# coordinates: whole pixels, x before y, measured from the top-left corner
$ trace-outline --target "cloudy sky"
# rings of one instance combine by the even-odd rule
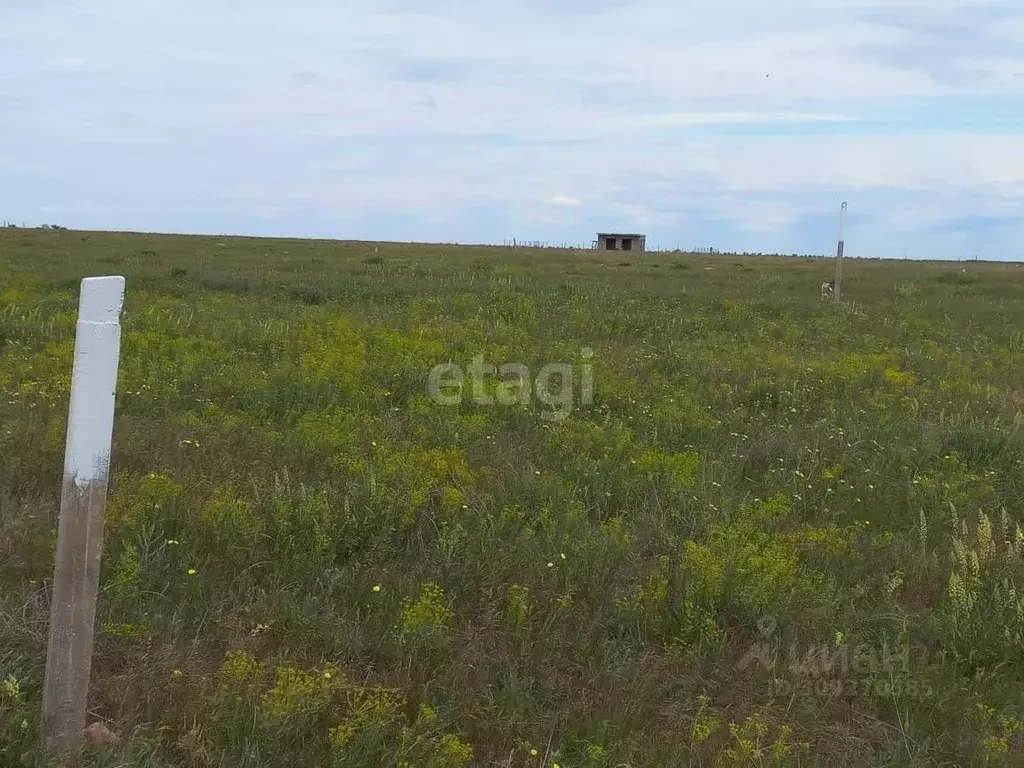
[[[644,231],[651,246],[834,253],[839,201],[848,200],[847,253],[852,256],[1022,259],[1024,248],[1024,11],[1016,0],[295,0],[0,0],[0,220],[105,229],[499,243],[508,238],[589,244],[597,230]]]

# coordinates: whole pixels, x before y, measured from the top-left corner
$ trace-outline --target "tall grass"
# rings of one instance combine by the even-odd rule
[[[841,308],[817,300],[830,261],[651,253],[621,265],[617,254],[15,230],[0,231],[0,765],[34,765],[78,282],[87,274],[125,274],[127,295],[90,714],[123,735],[122,745],[88,753],[91,766],[617,766],[1012,763],[1021,753],[1024,632],[1024,436],[1024,275],[1013,265],[912,263],[847,260]],[[594,400],[558,422],[542,402],[441,405],[426,395],[428,372],[440,362],[521,362],[529,368],[577,360],[582,348],[594,349]]]

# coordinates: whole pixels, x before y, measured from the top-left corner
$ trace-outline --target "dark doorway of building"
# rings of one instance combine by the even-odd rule
[[[622,246],[621,250],[626,251],[632,251],[632,238],[622,238]]]
[[[606,238],[606,250],[616,250],[616,240],[614,237]]]

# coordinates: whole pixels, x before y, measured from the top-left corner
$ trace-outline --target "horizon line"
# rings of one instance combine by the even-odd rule
[[[200,231],[185,232],[126,229],[84,229],[51,224],[27,225],[5,221],[0,224],[0,230],[26,230],[91,234],[132,235],[167,237],[186,237],[297,241],[381,245],[441,246],[472,248],[526,248],[534,250],[598,251],[591,246],[558,245],[532,240],[521,241],[517,238],[507,238],[505,243],[479,241],[475,242],[400,240],[379,240],[308,235],[265,235]],[[642,251],[599,251],[603,253],[638,254],[649,253],[698,255],[702,256],[767,257],[788,258],[835,259],[837,255],[806,252],[792,252],[734,251],[707,246],[697,246],[692,249],[676,247],[648,247]],[[1022,260],[1009,258],[1003,259],[973,257],[948,258],[897,256],[861,256],[844,254],[843,259],[885,261],[911,261],[927,263],[961,263],[965,262],[1022,265]],[[521,245],[522,242],[542,244],[538,245]],[[507,240],[516,240],[516,245],[512,244]],[[700,248],[713,248],[709,252]]]

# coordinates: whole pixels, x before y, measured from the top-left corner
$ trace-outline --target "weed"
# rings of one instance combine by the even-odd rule
[[[30,764],[37,757],[48,607],[80,276],[93,265],[127,277],[127,289],[90,703],[90,716],[121,725],[123,744],[86,758],[87,765],[379,766],[803,764],[903,764],[1013,762],[1023,746],[1019,692],[1024,682],[1024,448],[1020,372],[1024,367],[1024,284],[1011,265],[971,264],[969,276],[941,264],[853,260],[844,277],[845,312],[818,301],[825,266],[803,259],[679,254],[628,264],[562,251],[349,243],[68,233],[2,228],[0,239],[0,765]],[[441,406],[427,393],[429,371],[448,362],[515,360],[534,371],[593,349],[593,401],[554,423],[533,399]],[[854,662],[875,646],[904,655],[892,676]],[[790,656],[802,660],[801,689],[778,693]],[[739,664],[764,645],[761,665]]]

